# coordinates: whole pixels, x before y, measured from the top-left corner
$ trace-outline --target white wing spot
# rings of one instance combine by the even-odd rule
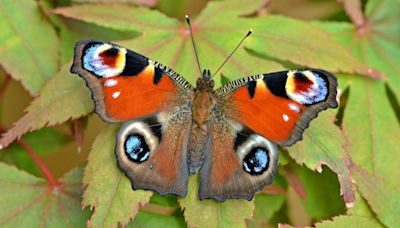
[[[117,80],[113,79],[109,79],[105,81],[104,84],[105,87],[110,87],[114,86],[119,82]]]
[[[287,122],[289,120],[289,116],[285,114],[282,115],[284,116],[282,116],[284,121]]]
[[[300,108],[295,104],[293,103],[289,103],[289,105],[288,105],[290,109],[296,112],[300,112]]]
[[[114,99],[120,96],[120,92],[114,92],[112,95],[112,96]]]

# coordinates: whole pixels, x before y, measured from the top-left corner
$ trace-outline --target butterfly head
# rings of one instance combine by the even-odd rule
[[[197,79],[196,84],[196,89],[200,90],[204,90],[211,91],[215,85],[214,80],[211,79],[211,74],[210,70],[205,70],[207,69],[203,70],[202,77]]]

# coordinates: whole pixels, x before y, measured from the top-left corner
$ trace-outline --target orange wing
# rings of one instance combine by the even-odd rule
[[[96,107],[95,110],[103,120],[110,122],[119,122],[137,118],[165,110],[173,106],[181,105],[187,102],[193,90],[192,86],[183,78],[178,74],[167,67],[134,52],[110,43],[101,42],[89,40],[84,40],[77,43],[75,50],[75,57],[71,72],[76,73],[86,80],[88,87],[91,89],[93,98]]]
[[[301,71],[296,70],[292,71],[286,71],[248,77],[231,82],[216,91],[220,99],[219,108],[225,111],[228,116],[270,140],[284,146],[289,146],[301,139],[303,131],[308,127],[310,121],[317,116],[318,112],[327,108],[332,108],[337,107],[336,97],[337,89],[336,77],[328,72],[321,70],[307,70]]]

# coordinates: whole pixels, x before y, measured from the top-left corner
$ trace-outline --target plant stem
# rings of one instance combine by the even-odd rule
[[[50,186],[53,187],[59,185],[59,183],[54,177],[51,172],[41,159],[36,153],[31,146],[21,139],[17,139],[17,143],[22,147],[24,148],[24,149],[34,162],[40,170],[45,178],[46,178]]]
[[[17,139],[16,141],[27,153],[39,169],[48,182],[51,188],[52,188],[59,185],[60,183],[55,179],[53,175],[49,169],[44,163],[31,146],[23,140],[21,139]],[[2,127],[0,127],[0,132],[5,132],[6,129]]]

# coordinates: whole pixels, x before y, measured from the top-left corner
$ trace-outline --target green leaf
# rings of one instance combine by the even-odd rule
[[[160,227],[167,228],[186,227],[186,225],[182,215],[163,215],[155,213],[153,213],[145,211],[139,211],[139,212],[132,223],[129,223],[127,227],[138,228],[136,227],[155,228]]]
[[[109,40],[123,40],[132,39],[138,35],[139,33],[132,31],[121,31],[113,29],[101,27],[93,24],[86,23],[84,22],[66,18],[63,18],[63,20],[59,22],[60,35],[61,43],[61,60],[62,64],[68,63],[72,58],[74,54],[74,47],[76,42],[83,39]]]
[[[277,193],[271,194],[265,192],[265,190],[271,187],[271,185],[266,187],[263,191],[255,195],[255,209],[252,218],[247,220],[246,223],[247,227],[264,227],[268,225],[276,225],[271,223],[273,218],[277,218],[276,214],[284,205],[286,199],[287,199],[286,192]],[[284,178],[278,174],[279,175],[275,176],[273,185],[280,187],[284,190],[288,189],[288,184]]]
[[[149,202],[152,192],[141,190],[133,190],[130,181],[118,167],[116,161],[114,152],[115,142],[118,127],[114,125],[107,127],[99,134],[94,143],[91,151],[89,155],[88,163],[86,167],[83,182],[86,187],[82,204],[95,210],[89,222],[90,226],[97,227],[115,227],[119,224],[127,225],[129,221],[135,217],[140,207]]]
[[[387,74],[389,85],[396,91],[397,99],[400,99],[400,72],[400,67],[397,60],[400,55],[400,27],[398,26],[400,21],[400,2],[391,0],[370,0],[366,6],[366,25],[361,28],[357,28],[353,25],[349,23],[321,22],[317,24],[331,34],[334,40],[341,44],[349,50],[364,63],[381,71]]]
[[[58,52],[58,39],[54,29],[46,18],[42,13],[39,7],[38,2],[29,0],[18,1],[8,0],[0,1],[0,26],[1,30],[0,41],[0,63],[13,78],[21,82],[24,87],[33,95],[37,95],[38,91],[43,87],[46,81],[56,73],[58,65],[57,50]]]
[[[286,195],[273,195],[257,194],[255,197],[255,209],[254,213],[253,218],[248,220],[246,224],[248,228],[257,227],[264,227],[268,225],[270,221],[270,220],[278,210],[282,208],[286,199]]]
[[[281,16],[268,16],[254,19],[254,25],[252,25],[255,36],[246,41],[245,46],[259,55],[272,59],[277,59],[281,61],[289,61],[297,65],[315,68],[320,68],[334,72],[355,72],[373,77],[378,77],[378,75],[374,75],[369,72],[367,67],[363,65],[346,50],[340,45],[334,43],[326,32],[309,23],[298,20],[288,18]]]
[[[389,227],[400,227],[400,221],[398,216],[400,215],[400,190],[398,187],[391,184],[387,182],[383,179],[373,175],[370,175],[368,172],[352,163],[350,163],[351,171],[353,177],[357,183],[357,187],[362,196],[365,198],[372,209],[377,215],[378,219],[384,224]]]
[[[88,113],[93,110],[94,106],[92,99],[83,79],[69,73],[70,64],[66,64],[56,76],[50,79],[41,92],[40,96],[33,101],[27,109],[27,113],[14,124],[14,126],[5,133],[0,140],[0,144],[3,148],[8,145],[17,138],[30,131],[57,124],[62,123],[71,119],[80,117]]]
[[[233,199],[223,202],[219,202],[212,199],[200,201],[198,197],[198,189],[199,185],[198,180],[198,175],[194,175],[189,178],[188,189],[188,195],[184,198],[179,199],[179,204],[184,212],[184,216],[188,226],[193,227],[246,227],[245,220],[251,218],[254,210],[254,201],[250,201]]]
[[[367,202],[362,197],[360,194],[361,193],[356,192],[355,197],[356,195],[355,199],[356,199],[353,207],[348,209],[347,212],[348,215],[355,215],[370,218],[374,220],[376,220],[376,217],[374,213],[371,209]]]
[[[61,184],[58,186],[50,186],[44,179],[33,176],[12,166],[0,162],[0,187],[1,191],[0,202],[0,226],[5,227],[40,227],[83,227],[88,216],[88,211],[82,211],[80,203],[81,201],[81,181],[82,173],[81,169],[75,169],[67,174],[59,180]]]
[[[350,91],[342,123],[343,131],[347,139],[347,149],[351,158],[351,163],[355,163],[359,170],[365,170],[362,175],[352,174],[356,182],[359,191],[377,215],[379,220],[386,225],[392,225],[397,223],[392,218],[400,213],[391,200],[394,200],[400,186],[397,180],[400,176],[396,160],[400,153],[395,143],[400,140],[400,130],[398,121],[387,96],[384,82],[368,80],[353,76],[346,75],[338,79],[349,84]],[[400,15],[397,9],[400,5],[393,1],[380,1],[370,0],[367,5],[366,10],[367,22],[366,27],[356,28],[348,23],[319,23],[317,24],[332,34],[335,40],[346,47],[363,62],[387,73],[389,85],[394,88],[395,94],[399,97],[400,82],[399,77],[400,69],[394,60],[400,53],[398,38],[400,34],[398,23]],[[372,217],[367,204],[362,200],[356,203],[356,208],[349,213]],[[382,202],[377,201],[378,197],[385,197]]]
[[[325,68],[329,70],[368,73],[367,68],[362,65],[343,48],[331,41],[330,37],[322,30],[317,27],[297,20],[274,16],[247,19],[236,15],[245,12],[251,12],[250,9],[254,10],[257,4],[247,6],[238,1],[210,2],[200,15],[192,21],[195,36],[202,65],[215,70],[223,60],[249,28],[253,28],[255,32],[246,42],[246,47],[259,54],[268,56],[283,61],[287,60],[299,65]],[[134,30],[143,32],[143,36],[139,39],[146,39],[148,45],[155,37],[157,42],[164,41],[157,45],[157,51],[162,53],[155,55],[148,53],[159,61],[163,52],[169,55],[169,59],[176,57],[175,60],[165,61],[166,64],[171,63],[181,73],[193,76],[197,75],[196,68],[191,67],[194,63],[187,29],[177,22],[147,9],[132,7],[128,9],[121,5],[81,5],[77,7],[61,8],[55,11],[64,16],[82,20],[107,27],[125,30]],[[246,60],[250,58],[245,55],[235,54],[229,65],[234,66],[224,68],[225,75],[231,75],[239,77],[238,72],[242,72],[242,75],[260,73],[260,71],[268,72],[268,67]],[[127,18],[113,16],[115,11],[136,16]],[[97,12],[102,12],[111,6],[110,15],[102,16]],[[308,33],[307,39],[298,39],[304,36],[304,30]],[[142,45],[133,43],[137,48],[141,51]],[[203,58],[213,52],[213,58]],[[165,51],[161,50],[165,44],[169,44]],[[188,58],[180,58],[182,51],[184,56],[192,56]],[[161,21],[156,24],[150,23],[156,20]],[[140,16],[145,14],[149,16],[145,18]],[[215,57],[221,58],[216,62]],[[230,20],[223,20],[223,18],[230,18]],[[150,48],[151,53],[156,51]],[[145,49],[142,53],[147,54]],[[180,70],[181,65],[184,70]]]
[[[324,221],[320,223],[314,225],[318,228],[326,228],[347,227],[354,227],[354,226],[366,228],[372,227],[371,228],[381,227],[383,226],[379,223],[371,219],[359,216],[353,216],[355,215],[351,216],[340,216],[334,217],[331,222],[331,220]]]
[[[22,138],[27,144],[29,144],[38,155],[43,155],[48,154],[64,146],[68,143],[72,141],[72,137],[63,133],[58,130],[51,128],[47,128],[24,135]],[[36,175],[40,175],[40,171],[32,160],[27,154],[25,150],[17,143],[13,143],[12,145],[7,148],[3,149],[0,154],[0,160],[9,164],[14,164],[20,169],[22,169]]]
[[[344,155],[346,155],[346,151],[342,147],[345,143],[345,139],[342,133],[337,126],[333,123],[335,119],[335,114],[333,110],[325,111],[319,114],[318,118],[312,121],[309,129],[306,130],[303,135],[303,141],[301,141],[289,148],[289,155],[300,164],[305,164],[308,168],[322,172],[322,165],[326,165],[337,174],[343,197],[347,207],[351,207],[353,205],[355,198],[353,190],[353,185],[349,170],[344,159]]]
[[[294,171],[298,176],[307,195],[302,201],[306,210],[311,217],[317,220],[321,220],[328,219],[333,216],[345,213],[345,206],[343,200],[340,195],[340,187],[338,182],[337,177],[332,171],[326,168],[320,173],[313,172],[308,169],[304,167],[295,166]]]
[[[346,77],[340,77],[340,80],[349,82],[350,88],[350,92],[343,119],[342,127],[350,146],[347,149],[348,153],[356,164],[362,167],[371,173],[386,180],[388,182],[398,186],[400,185],[395,177],[400,177],[400,170],[397,168],[398,164],[395,158],[400,157],[400,151],[395,143],[382,143],[385,142],[396,142],[400,141],[400,129],[394,112],[387,97],[384,82],[365,79],[355,76],[346,75]]]
[[[159,1],[160,0],[71,0],[72,3],[127,3],[132,4],[130,3],[142,5],[150,7],[155,7]]]

